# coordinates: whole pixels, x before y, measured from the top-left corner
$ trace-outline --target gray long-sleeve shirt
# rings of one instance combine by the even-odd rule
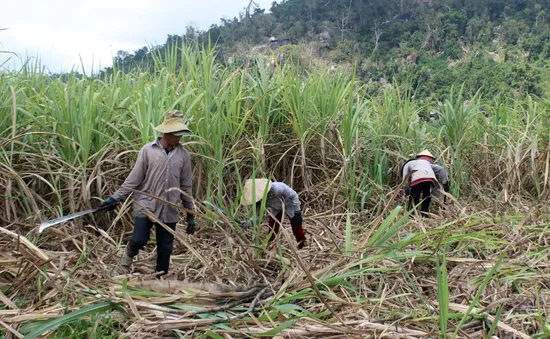
[[[147,144],[140,150],[134,167],[120,188],[111,197],[118,201],[126,199],[131,192],[124,188],[131,188],[160,198],[172,203],[178,203],[181,198],[186,209],[193,210],[192,191],[192,167],[190,153],[179,143],[167,154],[164,148],[160,143],[160,137],[154,141]],[[146,216],[141,206],[151,212],[160,220],[166,223],[178,222],[180,217],[179,209],[143,194],[134,193],[134,216]],[[179,188],[191,197],[186,197],[177,190],[167,191],[167,189],[175,187]],[[193,214],[188,214],[187,219],[192,218]]]
[[[300,211],[300,203],[298,195],[292,188],[285,184],[281,182],[273,182],[270,190],[267,197],[266,207],[275,215],[283,211],[283,206],[286,215],[291,218],[294,217],[295,213]]]
[[[284,210],[286,215],[290,218],[293,218],[296,213],[301,213],[301,206],[298,194],[289,186],[281,182],[273,182],[266,199],[266,209],[275,216]],[[253,217],[248,221],[248,225],[259,224],[261,219],[261,215],[256,215],[256,221]]]
[[[405,187],[415,186],[414,185],[420,182],[427,181],[439,182],[441,184],[446,184],[448,181],[447,173],[443,167],[438,165],[432,164],[428,161],[423,159],[416,159],[407,162],[403,168],[403,180],[411,172],[413,172],[408,182],[405,183]]]
[[[447,184],[448,182],[448,177],[446,171],[443,167],[438,165],[432,164],[431,166],[437,179],[440,184]]]

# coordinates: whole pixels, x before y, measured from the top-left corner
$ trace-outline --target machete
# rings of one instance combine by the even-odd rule
[[[61,217],[43,222],[40,226],[39,229],[39,233],[42,233],[45,229],[55,225],[81,217],[86,215],[91,214],[98,212],[103,211],[111,207],[112,207],[112,205],[108,205],[106,206],[100,207],[93,209],[82,211]],[[118,202],[114,204],[117,206]]]
[[[224,215],[238,224],[241,225],[244,223],[238,219],[232,217],[228,215],[228,213],[223,209],[215,205],[209,201],[203,201],[203,204],[211,207],[218,211],[220,213]]]

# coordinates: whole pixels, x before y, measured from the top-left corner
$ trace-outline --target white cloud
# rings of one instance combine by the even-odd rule
[[[119,50],[133,51],[149,44],[164,43],[168,34],[184,34],[186,26],[191,25],[206,29],[212,24],[218,24],[222,17],[231,18],[235,16],[248,4],[248,0],[213,0],[209,1],[183,0],[85,0],[78,1],[59,0],[21,0],[3,2],[0,14],[0,28],[9,28],[0,32],[0,50],[12,51],[24,58],[38,56],[44,65],[52,72],[67,71],[75,66],[80,67],[80,56],[88,73],[93,64],[94,68],[111,66],[111,58]],[[0,54],[0,66],[7,58],[12,58],[4,67],[20,67],[19,59],[7,54]],[[260,7],[269,9],[273,0],[256,0]]]

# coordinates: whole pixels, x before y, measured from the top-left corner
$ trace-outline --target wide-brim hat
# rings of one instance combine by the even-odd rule
[[[242,196],[240,201],[241,205],[251,205],[261,200],[265,192],[270,190],[272,185],[271,180],[263,178],[259,178],[257,179],[248,179],[245,183]]]
[[[155,127],[156,131],[164,134],[168,133],[180,136],[191,132],[187,125],[183,119],[183,115],[180,111],[176,110],[171,110],[173,111],[168,112],[165,117],[163,123]]]
[[[423,151],[418,154],[417,153],[417,157],[426,156],[433,158],[431,159],[436,159],[435,156],[434,156],[427,150],[425,150]]]

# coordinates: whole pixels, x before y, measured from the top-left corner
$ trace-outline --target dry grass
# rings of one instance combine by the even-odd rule
[[[3,227],[0,248],[2,294],[0,298],[6,306],[0,312],[4,327],[16,336],[22,324],[55,318],[86,305],[106,301],[122,305],[124,312],[112,310],[119,333],[132,337],[155,337],[177,333],[199,337],[211,330],[225,337],[270,336],[277,334],[286,337],[345,337],[430,338],[439,336],[437,286],[434,257],[446,250],[449,286],[450,330],[458,324],[457,316],[466,312],[484,277],[500,256],[504,256],[499,268],[481,295],[466,323],[458,331],[458,338],[482,338],[493,322],[495,309],[503,307],[495,333],[500,338],[527,338],[540,331],[550,300],[547,246],[550,239],[550,229],[531,213],[493,218],[489,211],[481,209],[481,204],[462,209],[450,204],[439,208],[439,215],[427,220],[413,219],[392,240],[380,247],[356,248],[366,240],[366,228],[374,219],[357,214],[353,219],[355,229],[353,254],[342,254],[344,246],[343,225],[339,216],[305,209],[305,227],[309,236],[309,248],[297,252],[291,235],[285,231],[279,248],[259,249],[249,240],[250,233],[241,233],[209,211],[198,218],[201,228],[194,237],[186,235],[180,224],[170,274],[160,281],[151,278],[155,254],[153,244],[141,252],[134,265],[134,274],[129,277],[110,277],[109,273],[122,249],[121,239],[127,240],[129,233],[109,232],[112,238],[95,233],[90,220],[52,228],[38,237],[34,225]],[[26,237],[9,230],[28,231]],[[38,247],[33,245],[27,238],[33,238]]]

